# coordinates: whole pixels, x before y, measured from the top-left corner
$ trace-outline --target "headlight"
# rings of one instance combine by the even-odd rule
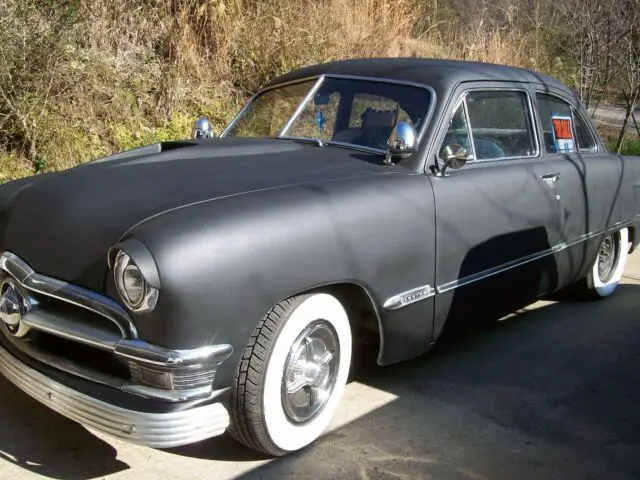
[[[114,266],[114,274],[116,286],[119,294],[127,307],[135,312],[146,312],[154,309],[158,298],[158,289],[150,286],[139,268],[125,252],[121,250],[116,255]]]

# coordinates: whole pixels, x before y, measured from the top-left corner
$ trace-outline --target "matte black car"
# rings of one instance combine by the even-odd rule
[[[0,372],[25,392],[65,416],[113,436],[155,447],[178,446],[228,432],[242,443],[272,455],[282,455],[308,445],[322,434],[339,404],[352,360],[352,342],[370,331],[379,337],[378,363],[384,365],[417,357],[433,345],[447,322],[500,316],[564,287],[593,298],[607,297],[617,288],[628,254],[638,243],[640,159],[609,154],[576,96],[555,79],[521,69],[477,63],[415,59],[369,59],[338,62],[304,68],[279,77],[255,95],[217,139],[206,120],[198,121],[191,140],[159,143],[84,164],[64,172],[29,177],[0,186]]]

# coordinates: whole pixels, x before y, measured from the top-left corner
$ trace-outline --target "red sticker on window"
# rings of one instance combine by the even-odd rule
[[[565,153],[574,152],[575,150],[575,145],[572,126],[572,120],[570,116],[554,116],[552,118],[553,132],[555,143],[557,146],[557,151]]]
[[[555,132],[556,139],[572,139],[573,137],[571,130],[571,118],[556,117],[552,119]]]

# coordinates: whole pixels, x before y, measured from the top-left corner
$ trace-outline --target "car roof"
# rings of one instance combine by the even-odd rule
[[[561,90],[572,96],[571,91],[561,82],[544,74],[521,68],[488,63],[443,59],[405,58],[367,58],[344,60],[310,66],[295,70],[276,78],[269,83],[266,87],[310,77],[326,74],[359,76],[413,82],[432,86],[437,91],[448,91],[452,86],[462,82],[475,81],[506,81],[536,83]]]

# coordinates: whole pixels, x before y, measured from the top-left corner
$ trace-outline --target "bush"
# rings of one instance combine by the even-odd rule
[[[541,31],[531,28],[528,12],[506,7],[503,0],[490,7],[485,2],[473,3],[450,0],[99,0],[86,2],[67,0],[0,0],[0,178],[7,179],[38,172],[64,169],[90,159],[157,140],[183,138],[189,135],[191,120],[206,113],[219,132],[251,94],[270,79],[293,68],[319,62],[352,57],[397,56],[450,57],[497,62],[536,68],[551,73],[560,73],[567,65],[548,53]]]

